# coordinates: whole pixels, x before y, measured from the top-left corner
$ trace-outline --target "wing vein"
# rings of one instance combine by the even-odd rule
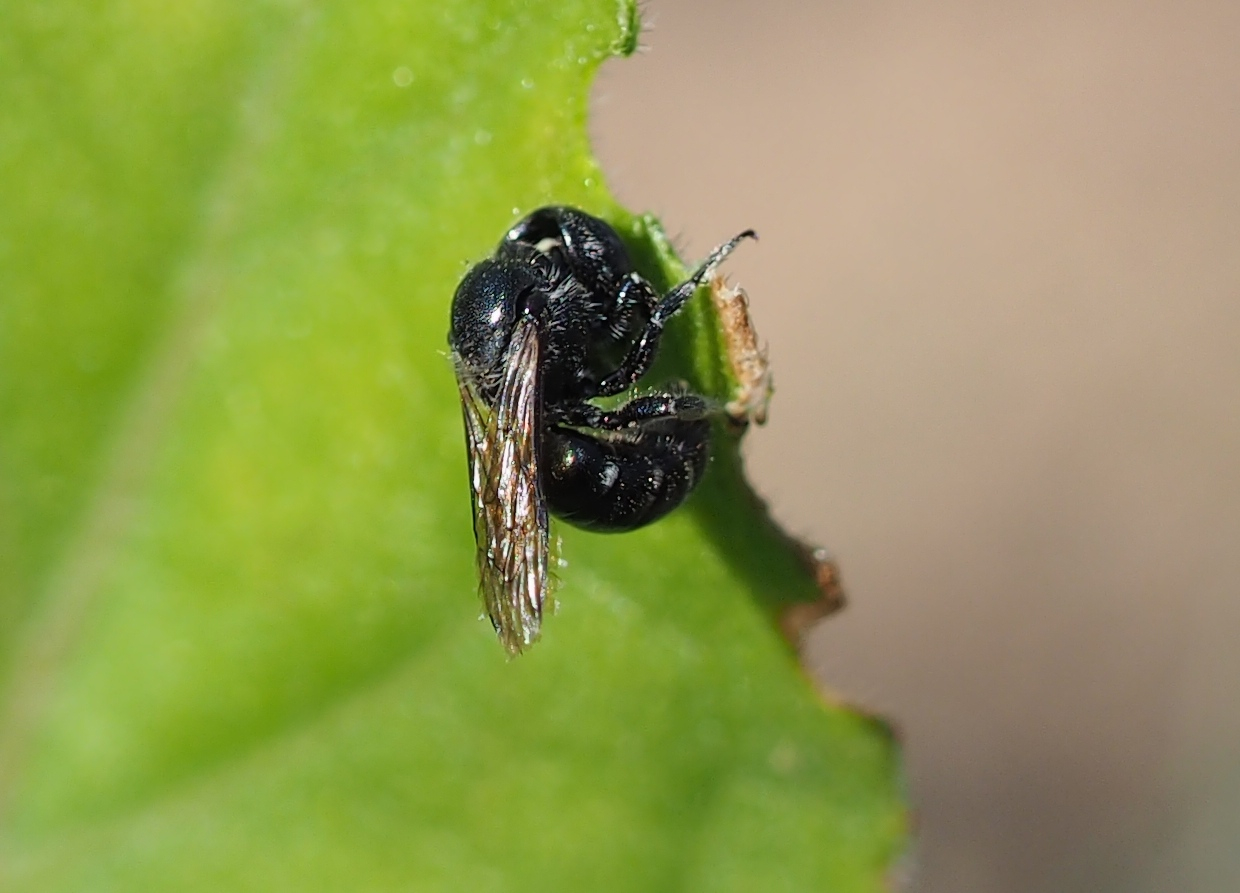
[[[534,320],[522,319],[514,331],[493,402],[486,400],[483,387],[456,357],[456,373],[462,401],[469,466],[480,597],[501,642],[513,656],[534,643],[540,636],[543,610],[549,594],[549,540],[548,517],[539,475],[540,369],[540,341]]]

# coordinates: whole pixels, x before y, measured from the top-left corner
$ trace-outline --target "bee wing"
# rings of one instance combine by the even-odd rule
[[[516,328],[504,366],[495,407],[488,406],[469,372],[456,360],[456,372],[464,414],[480,592],[485,608],[502,643],[514,656],[538,639],[549,582],[549,535],[547,511],[541,487],[538,464],[539,367],[540,347],[535,323],[524,319]]]

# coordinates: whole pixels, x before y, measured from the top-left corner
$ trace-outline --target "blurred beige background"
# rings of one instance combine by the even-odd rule
[[[642,56],[604,67],[592,129],[613,188],[629,207],[657,211],[693,257],[747,225],[763,240],[739,251],[729,270],[750,291],[760,332],[769,342],[778,384],[770,425],[750,436],[751,475],[789,528],[829,545],[841,561],[852,604],[812,636],[813,667],[833,686],[893,716],[902,727],[921,832],[917,889],[928,891],[1240,891],[1240,251],[1240,2],[839,3],[650,1]]]

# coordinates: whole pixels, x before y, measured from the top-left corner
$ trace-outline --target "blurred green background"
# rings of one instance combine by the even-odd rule
[[[202,885],[271,889],[275,876],[244,861],[271,852],[265,828],[324,886],[362,861],[393,884],[380,857],[435,862],[448,886],[471,864],[482,887],[520,840],[480,857],[449,836],[423,838],[415,852],[381,815],[419,815],[418,729],[438,728],[463,780],[507,741],[501,736],[461,752],[463,715],[511,716],[481,696],[515,675],[537,697],[581,678],[581,653],[614,683],[684,693],[661,701],[668,743],[707,682],[727,679],[728,728],[754,730],[741,752],[706,748],[729,783],[691,876],[709,889],[714,852],[763,869],[762,858],[732,845],[752,830],[823,811],[798,797],[806,777],[846,788],[857,775],[825,744],[799,767],[778,738],[790,726],[807,741],[873,740],[844,714],[822,723],[738,586],[723,613],[656,597],[704,576],[674,568],[650,591],[625,588],[652,563],[588,536],[570,545],[577,592],[536,661],[511,671],[454,592],[432,603],[415,584],[428,573],[466,580],[470,567],[460,436],[441,333],[409,325],[522,208],[553,198],[609,206],[598,172],[552,130],[522,131],[522,122],[562,113],[559,89],[584,82],[574,65],[612,38],[573,30],[571,4],[556,6],[567,44],[506,46],[531,64],[517,71],[499,50],[480,56],[517,105],[478,103],[478,85],[443,86],[435,77],[491,34],[489,21],[437,19],[450,4],[382,4],[386,18],[298,3],[126,3],[97,18],[70,4],[0,3],[0,162],[1,284],[0,409],[26,412],[6,434],[3,503],[35,508],[0,522],[0,650],[32,609],[27,594],[53,592],[65,607],[48,618],[54,665],[80,634],[91,647],[63,665],[73,683],[52,712],[54,733],[25,786],[27,830],[73,817],[71,840],[5,866],[83,886],[133,870],[188,872]],[[1240,574],[1240,163],[1240,8],[1225,2],[837,3],[651,1],[640,55],[603,66],[590,124],[610,187],[627,208],[656,211],[691,258],[747,225],[763,236],[728,264],[748,292],[777,371],[772,421],[746,443],[753,478],[791,529],[829,545],[841,562],[852,603],[813,633],[809,657],[819,678],[900,722],[918,817],[917,888],[935,893],[1240,889]],[[609,820],[573,824],[619,848],[643,843],[614,837],[649,741],[615,736],[599,798],[539,762],[568,800]],[[578,727],[583,704],[623,731],[646,713],[586,687],[521,746],[536,755]],[[613,864],[551,835],[525,864],[535,884],[548,864],[576,883]],[[293,472],[264,429],[274,417],[324,492],[257,493],[255,483]],[[638,540],[688,543],[724,589],[734,581],[711,540],[682,515]],[[179,389],[131,389],[149,364],[193,391],[194,409],[169,444],[143,425],[182,411]],[[427,475],[404,452],[432,449],[453,527],[418,506]],[[407,663],[429,622],[449,631],[441,679]],[[420,142],[411,96],[442,113],[454,142]],[[179,538],[133,492],[210,532],[204,541]],[[679,843],[669,839],[650,877],[684,876]],[[154,791],[158,809],[133,825],[106,823]],[[135,593],[113,612],[90,610],[100,585]],[[683,800],[653,796],[644,811],[680,823]],[[190,578],[168,570],[205,543],[214,550]],[[748,685],[754,665],[782,680],[775,699]],[[215,600],[219,590],[284,594],[285,601]],[[883,785],[874,826],[899,839]],[[0,739],[0,787],[12,791],[16,763]],[[573,764],[591,778],[599,750],[586,741]],[[415,189],[461,215],[428,218]],[[189,827],[190,861],[160,833]],[[95,503],[86,484],[103,468],[113,486]],[[820,854],[814,828],[798,824],[808,863]],[[417,56],[407,48],[439,26],[448,35]],[[51,457],[56,474],[33,474],[20,457]],[[494,207],[495,189],[520,184],[514,207]],[[288,754],[323,770],[308,787]],[[549,9],[514,3],[534,29]],[[481,829],[494,819],[482,797],[470,814]],[[345,840],[350,856],[315,848],[318,839]],[[801,726],[752,721],[766,707]],[[357,691],[368,696],[339,713],[325,708]],[[215,521],[250,517],[267,513],[258,529]],[[194,611],[169,608],[166,591],[182,593]],[[600,632],[599,617],[616,622],[623,644]],[[320,528],[298,521],[327,505]],[[518,136],[530,156],[503,151]]]
[[[445,350],[449,302],[459,279],[520,215],[551,201],[578,205],[615,221],[656,283],[684,275],[652,224],[618,208],[587,145],[588,92],[599,63],[634,46],[636,7],[616,0],[574,0],[549,6],[515,0],[190,2],[0,3],[0,890],[747,890],[878,891],[908,842],[898,746],[875,718],[823,700],[775,623],[782,607],[820,598],[800,554],[771,529],[740,478],[734,440],[719,424],[713,464],[691,503],[662,522],[617,538],[564,528],[561,604],[537,649],[511,662],[479,613],[459,394]],[[671,324],[660,362],[726,399],[707,296],[702,293]]]

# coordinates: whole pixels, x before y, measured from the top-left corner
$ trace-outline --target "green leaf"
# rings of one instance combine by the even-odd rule
[[[617,538],[564,529],[561,605],[536,649],[511,662],[478,615],[460,407],[445,349],[448,304],[457,280],[519,215],[547,202],[578,204],[616,222],[653,280],[666,284],[683,272],[653,222],[617,208],[588,149],[585,125],[588,85],[602,60],[635,48],[637,15],[630,0],[299,3],[113,0],[97,4],[0,0],[0,705],[0,885],[6,890],[878,890],[905,837],[895,746],[881,722],[821,702],[776,628],[784,609],[819,597],[796,549],[771,525],[743,482],[735,438],[720,428],[713,467],[690,505],[655,526]],[[674,325],[666,368],[723,397],[730,387],[709,302],[701,295]]]

